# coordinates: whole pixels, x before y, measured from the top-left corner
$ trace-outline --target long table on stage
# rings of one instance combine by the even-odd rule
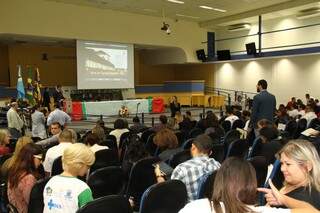
[[[87,116],[94,115],[103,115],[105,116],[118,115],[119,110],[123,105],[127,107],[128,109],[129,114],[135,114],[137,111],[137,105],[138,107],[138,113],[148,113],[149,111],[149,104],[148,99],[135,99],[133,100],[124,100],[110,101],[90,102],[85,102],[81,103],[83,104],[85,108],[85,112],[83,113]]]

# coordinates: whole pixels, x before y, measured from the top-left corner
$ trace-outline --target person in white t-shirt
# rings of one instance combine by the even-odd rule
[[[90,148],[90,150],[94,152],[94,153],[101,150],[108,149],[108,146],[102,146],[98,144],[99,142],[99,138],[96,134],[92,133],[90,133],[86,136],[85,140],[85,144]]]
[[[49,176],[50,176],[54,160],[62,155],[65,149],[71,145],[73,141],[72,138],[72,133],[69,129],[65,129],[59,134],[58,141],[59,139],[59,144],[50,148],[47,152],[43,163],[44,169],[48,177]]]
[[[227,117],[225,119],[226,121],[230,121],[231,125],[231,128],[232,126],[234,122],[234,121],[239,119],[239,117],[233,114],[233,111],[231,107],[227,107],[226,111]]]
[[[77,143],[72,145],[65,149],[62,158],[62,162],[64,171],[61,175],[57,175],[51,178],[46,185],[43,192],[44,204],[44,213],[74,213],[80,208],[89,202],[93,200],[92,193],[88,185],[84,182],[78,179],[77,176],[85,176],[88,171],[89,167],[93,164],[95,160],[94,153],[84,144]]]
[[[186,205],[179,213],[192,213],[196,212],[207,213],[217,213],[221,212],[234,213],[248,213],[252,212],[261,213],[286,213],[295,212],[293,213],[318,212],[312,206],[306,203],[298,201],[281,194],[272,184],[270,180],[271,186],[279,202],[280,202],[293,210],[261,206],[253,206],[256,202],[257,183],[255,170],[249,162],[243,159],[231,157],[224,161],[216,175],[214,183],[214,191],[211,200],[207,199],[202,199],[194,201]]]

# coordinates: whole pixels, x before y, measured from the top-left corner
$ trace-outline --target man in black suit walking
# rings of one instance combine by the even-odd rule
[[[257,122],[262,119],[266,119],[272,122],[273,122],[273,120],[276,108],[276,100],[275,96],[267,91],[267,87],[268,85],[266,80],[263,79],[258,81],[257,86],[257,92],[260,94],[255,95],[253,99],[253,104],[251,118],[251,124],[254,129],[258,128],[257,127]]]

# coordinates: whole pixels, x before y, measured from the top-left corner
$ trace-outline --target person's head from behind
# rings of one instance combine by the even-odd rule
[[[277,129],[273,127],[264,127],[260,129],[259,132],[260,135],[263,143],[267,143],[277,138],[279,133]]]
[[[263,90],[266,90],[268,85],[266,80],[262,79],[258,81],[257,86],[257,92],[259,92]]]
[[[317,151],[312,143],[304,140],[292,140],[287,143],[277,154],[277,158],[281,161],[281,170],[284,176],[285,180],[285,186],[289,186],[299,187],[303,186],[314,187],[318,191],[320,191],[320,168],[319,163],[320,161],[319,156]]]
[[[72,132],[68,129],[65,129],[59,134],[58,141],[59,139],[59,143],[63,143],[68,142],[72,143],[74,142],[73,140],[73,136]]]
[[[56,135],[60,133],[61,131],[61,125],[57,122],[55,122],[50,125],[50,130],[52,135]]]
[[[253,211],[246,205],[251,205],[255,204],[256,198],[256,192],[257,185],[256,174],[255,170],[250,163],[243,159],[234,157],[230,157],[225,160],[222,164],[220,168],[217,172],[214,183],[214,189],[213,193],[212,198],[213,205],[215,212],[220,213],[224,212],[233,213],[245,213]],[[223,211],[220,204],[222,202],[225,207],[225,211]]]
[[[294,97],[292,97],[291,100],[292,103],[295,103],[296,102],[296,98]]]
[[[114,125],[114,129],[124,129],[125,128],[125,124],[124,120],[119,118],[120,119],[115,120]]]
[[[205,155],[209,156],[211,154],[213,147],[213,142],[211,138],[207,135],[203,134],[198,136],[192,141],[191,152],[192,157],[200,156]]]
[[[0,146],[4,146],[10,143],[10,135],[8,131],[9,130],[4,129],[0,129]]]
[[[166,115],[160,115],[159,118],[159,122],[160,120],[161,124],[167,124],[168,120]]]
[[[314,112],[314,108],[311,104],[307,104],[305,110],[307,112]]]
[[[130,142],[126,151],[126,158],[130,163],[134,163],[141,159],[149,156],[149,154],[145,147],[144,143],[140,140],[140,138],[135,135],[133,135],[129,137]]]
[[[105,126],[105,122],[101,119],[99,119],[96,124],[96,126],[98,126],[104,128]]]
[[[14,162],[15,160],[21,151],[22,149],[26,144],[33,143],[33,141],[30,137],[24,136],[22,137],[20,137],[17,142],[15,148],[14,152],[12,157],[13,157],[11,161],[10,161],[12,165],[13,160]]]
[[[246,120],[250,119],[251,113],[249,111],[245,110],[242,112],[243,119],[244,118]]]
[[[305,94],[306,99],[310,99],[310,94],[306,93],[308,94]]]
[[[11,187],[15,187],[19,183],[21,178],[26,175],[31,174],[35,175],[36,176],[38,175],[36,171],[39,166],[40,166],[42,159],[43,150],[42,150],[41,146],[37,145],[33,143],[26,143],[22,148],[19,153],[16,157],[9,170],[9,180],[8,180],[11,186]]]
[[[94,153],[85,145],[80,143],[76,143],[71,145],[67,148],[64,151],[62,157],[62,164],[64,172],[66,172],[72,175],[73,176],[84,176],[87,172],[91,165],[94,163],[95,159]]]
[[[95,126],[92,130],[91,132],[97,136],[98,136],[99,142],[97,143],[99,143],[105,140],[106,136],[103,128],[99,126]]]
[[[190,119],[192,118],[192,116],[191,111],[186,111],[185,114],[186,112],[186,117]]]
[[[178,147],[178,140],[176,136],[172,130],[165,128],[163,129],[162,129],[158,132],[156,134],[153,140],[156,145],[162,149],[173,149]]]
[[[139,124],[140,122],[140,120],[138,116],[134,116],[136,117],[133,117],[133,123]]]
[[[257,124],[258,128],[258,130],[259,130],[264,127],[273,127],[273,123],[267,119],[263,119],[259,120]]]
[[[230,116],[234,114],[233,108],[232,110],[232,107],[226,107],[226,113],[229,117]]]
[[[91,133],[89,133],[86,137],[84,141],[86,145],[91,146],[96,145],[94,144],[99,144],[100,140],[97,134]]]

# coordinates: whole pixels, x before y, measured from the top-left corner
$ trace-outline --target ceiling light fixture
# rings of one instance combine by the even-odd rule
[[[194,19],[198,19],[201,17],[192,16],[181,14],[176,14],[176,16],[190,18]]]
[[[169,2],[179,4],[184,4],[185,2],[178,0],[166,0]]]
[[[311,8],[299,11],[299,12],[296,16],[297,19],[304,19],[320,16],[320,8],[318,7],[313,7],[315,8]]]
[[[238,31],[249,30],[251,28],[251,24],[249,23],[239,23],[241,24],[236,24],[228,26],[228,31],[233,31],[231,32]]]
[[[223,9],[215,8],[209,6],[201,5],[202,6],[198,6],[203,9],[212,10],[220,12],[227,12],[227,11]]]

